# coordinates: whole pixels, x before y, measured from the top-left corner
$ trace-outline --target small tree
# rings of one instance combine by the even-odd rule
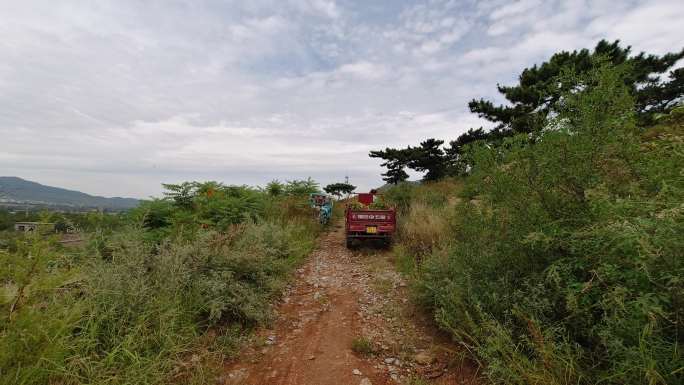
[[[184,182],[180,184],[161,184],[167,191],[164,192],[164,196],[172,200],[177,207],[185,209],[191,209],[193,205],[193,201],[198,183],[196,182]]]
[[[288,195],[306,195],[312,193],[316,193],[320,192],[319,184],[309,177],[304,180],[294,180],[288,181],[284,188],[285,193]]]
[[[278,180],[273,180],[267,184],[265,189],[266,193],[270,195],[271,196],[279,196],[284,194],[285,189],[285,185]]]
[[[324,187],[324,191],[329,194],[335,195],[338,199],[344,194],[348,195],[352,193],[357,187],[348,183],[334,183],[328,185]]]

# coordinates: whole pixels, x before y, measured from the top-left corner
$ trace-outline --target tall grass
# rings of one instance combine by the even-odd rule
[[[451,219],[446,213],[451,210],[461,199],[457,197],[463,183],[459,180],[450,178],[443,180],[420,185],[410,184],[401,184],[390,189],[386,193],[386,198],[389,203],[398,208],[399,212],[398,218],[397,243],[394,249],[399,269],[407,273],[413,272],[424,258],[434,253],[448,249],[451,240],[450,231],[452,226]]]
[[[17,251],[0,253],[0,384],[126,384],[207,383],[220,365],[222,358],[232,353],[253,326],[270,321],[270,305],[285,285],[291,270],[311,250],[320,227],[304,208],[304,199],[295,197],[271,198],[249,190],[250,200],[233,194],[224,202],[206,202],[206,194],[186,209],[161,201],[140,209],[143,215],[132,215],[133,221],[121,231],[96,233],[86,252],[72,255],[38,238],[27,238]],[[245,209],[235,206],[240,200],[249,204]]]

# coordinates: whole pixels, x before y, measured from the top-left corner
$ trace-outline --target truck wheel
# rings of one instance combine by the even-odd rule
[[[348,249],[352,249],[353,247],[353,238],[349,237],[347,237],[346,240],[346,246]]]
[[[387,249],[389,249],[391,247],[392,243],[392,238],[388,238],[390,237],[383,239],[383,247]]]

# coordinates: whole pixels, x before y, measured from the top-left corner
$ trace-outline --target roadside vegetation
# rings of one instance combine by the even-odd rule
[[[432,313],[438,325],[453,336],[482,368],[483,374],[495,384],[684,384],[684,253],[684,107],[676,107],[683,90],[675,91],[675,102],[651,114],[632,84],[635,63],[623,60],[620,64],[597,55],[585,69],[567,65],[545,84],[563,84],[563,89],[548,107],[546,115],[534,115],[535,128],[521,129],[502,123],[506,136],[474,140],[458,148],[459,176],[444,176],[420,184],[400,183],[386,190],[386,198],[401,210],[396,256],[401,269],[412,276],[415,299]],[[522,117],[510,121],[523,125]],[[476,108],[492,107],[476,102]]]
[[[408,148],[372,151],[369,156],[383,160],[386,199],[373,204],[378,208],[393,204],[399,211],[395,254],[399,269],[412,278],[412,290],[417,302],[460,344],[490,382],[504,384],[684,384],[684,202],[684,68],[672,69],[684,56],[684,51],[660,56],[631,53],[629,49],[602,40],[595,49],[558,53],[546,62],[523,71],[518,85],[498,88],[509,104],[501,107],[485,100],[472,100],[470,110],[496,124],[491,130],[472,129],[444,147],[444,140],[429,139]],[[210,382],[222,363],[249,334],[251,328],[271,321],[270,303],[281,293],[293,268],[311,251],[321,227],[307,203],[309,193],[320,191],[315,181],[310,179],[285,182],[273,181],[262,189],[208,182],[165,185],[166,195],[123,214],[0,213],[0,384],[201,384]],[[75,229],[85,235],[85,245],[64,248],[56,237],[12,233],[12,222],[20,220],[51,222],[64,231]],[[346,182],[327,185],[325,191],[340,198],[356,189]],[[350,348],[360,354],[372,354],[371,341],[357,338]],[[422,183],[408,183],[408,168],[425,174]]]
[[[10,244],[0,250],[0,384],[125,384],[204,383],[212,377],[225,356],[231,354],[242,339],[249,335],[249,328],[271,321],[270,305],[286,284],[290,272],[313,247],[320,226],[313,218],[307,204],[308,193],[319,189],[315,182],[306,180],[271,184],[271,190],[193,182],[166,186],[166,197],[146,202],[122,216],[116,226],[110,225],[111,218],[103,216],[100,225],[93,225],[87,233],[88,242],[85,247],[65,249],[53,237],[23,236],[13,237]]]

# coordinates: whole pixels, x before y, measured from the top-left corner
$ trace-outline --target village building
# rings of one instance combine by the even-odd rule
[[[15,231],[24,232],[33,232],[46,233],[50,233],[55,231],[55,223],[39,222],[16,222],[14,226]]]

